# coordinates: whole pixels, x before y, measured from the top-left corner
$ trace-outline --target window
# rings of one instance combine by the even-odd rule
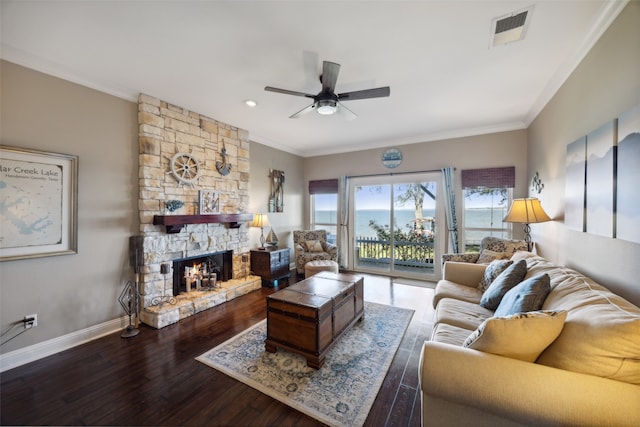
[[[513,189],[515,182],[515,167],[501,168],[462,170],[463,210],[463,232],[464,252],[477,252],[482,238],[488,236],[510,238],[511,234],[510,224],[503,222],[510,206],[513,196]]]
[[[323,229],[327,231],[327,241],[333,244],[337,244],[338,215],[339,217],[338,204],[338,180],[309,181],[310,205],[310,211],[311,215],[310,222],[310,228],[313,230]]]

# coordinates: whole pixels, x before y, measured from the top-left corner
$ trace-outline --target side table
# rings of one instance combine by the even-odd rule
[[[254,274],[261,277],[263,286],[276,287],[284,280],[288,280],[290,276],[290,253],[288,248],[280,249],[266,247],[265,250],[252,249],[250,252],[251,270]]]

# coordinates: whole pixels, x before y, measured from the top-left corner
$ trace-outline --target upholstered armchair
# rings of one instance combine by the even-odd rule
[[[293,232],[294,248],[295,252],[296,268],[298,274],[304,275],[305,271],[305,264],[310,261],[317,260],[328,260],[337,261],[338,252],[336,246],[328,242],[326,236],[326,230],[297,230]]]
[[[448,261],[475,263],[488,263],[495,259],[502,259],[510,258],[517,251],[528,251],[527,241],[521,240],[512,240],[493,237],[484,237],[481,241],[479,253],[468,253],[446,254],[442,254],[442,264]]]

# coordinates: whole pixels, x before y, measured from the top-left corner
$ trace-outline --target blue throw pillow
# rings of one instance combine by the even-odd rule
[[[480,303],[481,306],[490,310],[496,310],[503,297],[509,290],[522,281],[527,271],[527,267],[526,260],[523,259],[515,263],[514,263],[501,273],[489,286],[482,296]]]
[[[528,279],[520,283],[507,292],[504,296],[495,312],[494,316],[498,317],[540,310],[544,302],[550,291],[550,279],[549,275],[545,273]]]

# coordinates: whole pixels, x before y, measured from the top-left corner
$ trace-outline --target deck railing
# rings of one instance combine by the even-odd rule
[[[394,264],[397,266],[420,268],[433,267],[434,249],[434,242],[395,241],[393,245],[393,254]],[[391,257],[391,242],[374,237],[356,237],[356,252],[358,256],[357,262],[371,264],[389,264]]]

